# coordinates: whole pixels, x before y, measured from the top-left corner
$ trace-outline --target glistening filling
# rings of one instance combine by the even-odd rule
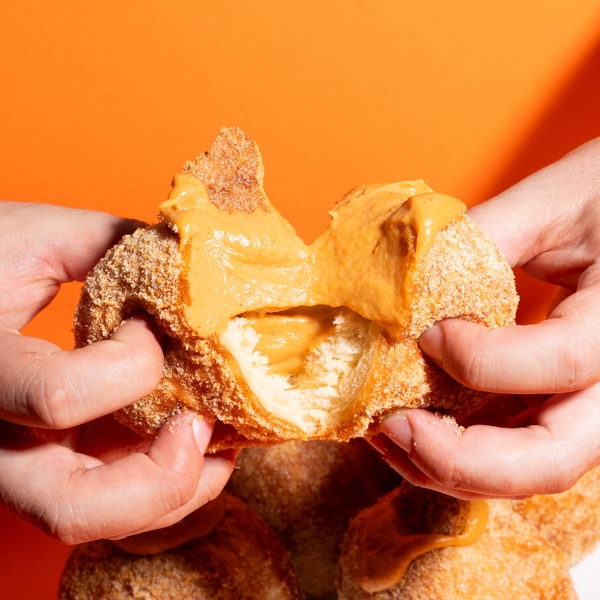
[[[239,364],[243,375],[250,388],[268,411],[294,424],[308,434],[317,434],[340,418],[347,407],[343,399],[351,395],[352,373],[359,362],[367,341],[367,335],[371,322],[348,308],[333,308],[325,306],[300,307],[272,313],[256,311],[245,313],[232,319],[220,339]]]

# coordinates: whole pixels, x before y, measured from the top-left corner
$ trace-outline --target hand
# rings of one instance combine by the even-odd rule
[[[148,394],[161,378],[163,359],[161,348],[147,322],[139,316],[127,322],[109,339],[72,351],[64,351],[49,342],[21,335],[18,331],[54,298],[62,282],[81,281],[112,244],[142,224],[103,213],[45,205],[2,202],[0,206],[0,237],[3,249],[0,258],[0,466],[0,503],[62,542],[79,543],[100,538],[116,538],[170,525],[217,496],[229,477],[236,458],[231,452],[203,458],[213,427],[190,411],[171,418],[152,443],[146,442],[107,415]]]
[[[561,492],[572,486],[584,473],[600,463],[600,217],[600,138],[587,144],[468,213],[493,240],[513,267],[520,266],[530,275],[560,286],[547,320],[535,325],[490,329],[466,321],[444,320],[422,334],[419,343],[422,350],[458,381],[472,388],[495,393],[496,418],[460,429],[456,424],[423,410],[402,410],[381,422],[381,433],[372,441],[394,468],[411,482],[462,498],[517,497]],[[511,410],[498,410],[502,403]]]
[[[214,531],[217,526],[225,517],[226,511],[224,492],[214,500],[206,504],[177,523],[167,528],[150,531],[113,541],[119,548],[131,554],[144,555],[154,555],[159,554],[182,545],[190,541],[208,536]]]

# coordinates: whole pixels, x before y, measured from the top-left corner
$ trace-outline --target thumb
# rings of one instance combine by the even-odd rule
[[[595,316],[600,313],[600,296],[595,284],[568,297],[548,320],[534,325],[500,327],[492,329],[474,323],[453,319],[441,321],[420,336],[419,345],[422,351],[454,378],[468,387],[491,392],[528,394],[547,393],[561,393],[582,389],[600,381],[600,365],[595,361],[600,351],[600,327]]]

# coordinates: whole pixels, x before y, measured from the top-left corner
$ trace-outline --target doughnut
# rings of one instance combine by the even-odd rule
[[[219,424],[209,450],[273,444],[289,440],[343,441],[371,434],[384,414],[396,407],[427,407],[461,420],[483,402],[486,395],[460,385],[422,354],[417,344],[418,335],[441,318],[458,317],[493,327],[513,324],[518,300],[511,269],[495,246],[465,214],[462,202],[434,192],[422,181],[358,186],[331,210],[332,222],[312,245],[306,245],[270,203],[263,189],[264,168],[257,145],[238,128],[223,128],[208,152],[189,163],[175,176],[171,195],[160,207],[161,222],[127,236],[107,253],[87,277],[75,316],[74,331],[77,348],[107,338],[127,319],[138,313],[148,314],[164,337],[165,366],[161,382],[152,393],[117,413],[118,420],[150,439],[170,415],[188,408]]]
[[[59,600],[129,600],[133,598],[143,598],[147,600],[263,600],[268,597],[286,600],[303,600],[288,556],[276,536],[257,513],[233,496],[225,495],[225,516],[209,535],[158,554],[140,555],[123,551],[111,541],[101,540],[77,547],[69,558],[60,582]]]
[[[353,440],[347,443],[320,441],[293,441],[270,447],[244,449],[238,459],[238,465],[227,486],[227,490],[241,498],[260,514],[276,533],[289,554],[306,600],[336,600],[337,569],[341,544],[350,519],[362,509],[373,504],[379,497],[398,486],[402,479],[362,440]]]
[[[550,495],[536,495],[524,500],[513,501],[513,509],[535,526],[546,540],[560,549],[568,566],[573,566],[587,554],[593,551],[600,540],[600,504],[597,500],[600,496],[600,468],[596,467],[583,476],[573,487],[562,493]]]
[[[577,596],[562,552],[542,536],[538,529],[514,510],[510,500],[499,500],[468,502],[416,487],[404,482],[400,487],[382,498],[373,506],[362,511],[350,524],[343,543],[338,585],[338,600],[471,600],[475,598],[498,600],[513,598],[576,600]],[[443,545],[449,541],[461,545]]]

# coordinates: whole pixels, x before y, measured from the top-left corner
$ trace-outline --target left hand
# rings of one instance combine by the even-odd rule
[[[126,322],[108,339],[67,352],[47,341],[21,335],[19,330],[54,299],[62,282],[81,281],[112,244],[142,224],[99,212],[39,204],[0,202],[0,290],[0,490],[0,504],[63,543],[81,543],[100,538],[116,538],[171,525],[216,497],[225,484],[235,464],[235,452],[204,457],[214,426],[189,410],[170,419],[150,444],[115,421],[110,414],[151,392],[160,380],[163,367],[162,349],[146,319],[138,316]]]

